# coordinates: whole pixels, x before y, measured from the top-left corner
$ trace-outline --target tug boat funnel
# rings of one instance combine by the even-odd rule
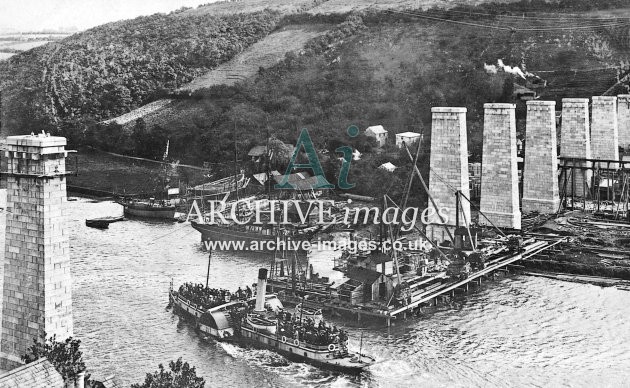
[[[265,310],[266,289],[267,283],[267,277],[268,271],[264,268],[260,268],[258,276],[257,293],[256,299],[255,312],[264,312]]]

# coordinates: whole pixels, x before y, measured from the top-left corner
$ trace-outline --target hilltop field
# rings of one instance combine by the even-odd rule
[[[264,144],[269,136],[287,144],[294,144],[300,129],[307,127],[320,154],[326,171],[334,175],[340,170],[333,151],[341,145],[351,145],[364,155],[351,166],[351,181],[358,182],[354,192],[367,195],[398,194],[409,171],[409,161],[390,145],[381,151],[365,136],[350,139],[344,130],[350,126],[384,125],[392,142],[395,133],[411,131],[423,133],[425,149],[430,141],[431,106],[461,106],[467,108],[470,161],[480,161],[484,102],[516,102],[519,136],[523,136],[524,102],[519,93],[533,93],[539,98],[559,101],[564,97],[580,97],[627,92],[627,82],[622,78],[630,69],[630,27],[623,11],[628,6],[621,0],[506,1],[494,3],[437,0],[329,1],[278,1],[246,0],[211,5],[105,25],[29,51],[0,63],[0,88],[2,92],[2,130],[4,134],[46,130],[67,136],[74,147],[90,146],[113,152],[161,160],[168,140],[171,158],[190,164],[211,163],[219,176],[231,173],[235,149],[241,161],[252,146]],[[401,168],[386,176],[376,168],[387,160]]]

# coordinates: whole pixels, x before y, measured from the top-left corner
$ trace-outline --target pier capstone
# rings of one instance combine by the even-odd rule
[[[8,136],[2,176],[7,188],[5,220],[5,246],[2,264],[4,271],[2,279],[2,309],[0,355],[0,369],[9,370],[21,364],[20,358],[32,344],[35,338],[40,338],[44,332],[49,336],[56,335],[57,340],[64,340],[73,334],[70,263],[68,233],[64,226],[64,205],[66,198],[65,160],[66,138],[41,135]]]
[[[529,100],[527,104],[526,131],[525,153],[523,185],[522,212],[537,211],[541,213],[556,213],[559,207],[559,191],[557,169],[557,147],[555,113],[555,101],[549,101]]]
[[[593,159],[614,160],[619,160],[619,152],[618,148],[619,142],[619,137],[617,115],[617,97],[609,96],[593,96],[592,101],[591,141],[591,150]],[[613,162],[609,167],[617,168]],[[605,168],[608,166],[603,164],[600,167]]]
[[[488,225],[493,224],[498,227],[521,229],[521,215],[519,205],[519,192],[516,147],[516,135],[515,104],[509,104],[490,103],[484,105],[483,155],[482,166],[480,210],[488,219],[479,215],[479,225]]]
[[[591,159],[591,145],[589,129],[589,100],[580,98],[564,98],[562,101],[562,118],[561,135],[560,156],[568,158]],[[570,170],[565,169],[561,174],[560,185],[560,191],[565,193],[570,196],[584,197],[588,195],[592,175],[592,171],[579,169],[581,167],[590,167],[591,163],[584,161],[561,161],[560,164],[569,167],[574,166],[578,168]]]
[[[466,125],[466,108],[450,107],[433,107],[432,112],[432,125],[429,185],[429,190],[437,205],[448,217],[446,224],[452,227],[456,225],[456,196],[454,190],[459,190],[468,198],[470,198],[468,162],[467,134]],[[442,226],[430,223],[427,227],[427,236],[433,240],[440,241],[448,240],[448,236]],[[464,213],[460,216],[460,225],[465,226],[465,219],[469,224],[471,220],[470,205],[467,200],[462,199],[461,204]],[[438,216],[434,216],[432,220],[437,220]]]
[[[617,95],[618,109],[618,126],[619,146],[624,148],[626,152],[630,151],[630,94],[623,95]]]

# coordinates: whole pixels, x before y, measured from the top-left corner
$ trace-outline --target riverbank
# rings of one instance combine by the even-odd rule
[[[525,271],[521,274],[529,276],[540,277],[575,283],[596,285],[602,287],[615,287],[622,290],[630,291],[630,280],[595,276],[579,275],[564,273],[551,272],[529,271]]]
[[[630,224],[598,217],[593,214],[580,211],[567,211],[551,219],[543,217],[540,223],[528,227],[526,231],[542,234],[568,237],[568,242],[562,244],[556,249],[526,260],[521,263],[526,268],[540,271],[602,277],[608,278],[630,280]]]

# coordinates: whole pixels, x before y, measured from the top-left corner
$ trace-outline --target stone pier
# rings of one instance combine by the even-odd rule
[[[624,148],[626,154],[630,153],[630,94],[623,95],[617,95],[618,109],[618,128],[619,146]]]
[[[593,96],[592,101],[591,141],[591,150],[593,159],[614,160],[619,160],[619,152],[618,148],[619,142],[618,124],[617,117],[617,97],[607,96]],[[616,168],[616,164],[611,164],[610,168]],[[602,164],[601,167],[606,168],[607,164]]]
[[[460,190],[466,197],[470,198],[466,120],[466,108],[446,107],[433,107],[432,113],[431,153],[430,160],[429,190],[437,205],[448,217],[446,224],[452,227],[456,226],[456,196],[454,190]],[[448,240],[448,236],[442,226],[429,224],[427,228],[427,236],[436,241]],[[463,213],[460,217],[460,225],[465,226],[464,218],[469,224],[471,220],[470,205],[468,200],[462,199]],[[438,221],[437,215],[431,219]],[[428,207],[432,208],[431,202]]]
[[[483,155],[480,210],[495,226],[499,227],[521,229],[521,215],[519,205],[519,192],[516,147],[516,135],[515,104],[504,104],[492,103],[484,105]],[[484,217],[480,215],[479,220],[480,225],[490,225],[489,221]]]
[[[6,163],[3,167],[2,178],[6,185],[6,225],[5,234],[6,238],[3,262],[0,358],[0,369],[10,370],[20,364],[20,358],[32,344],[34,338],[39,338],[44,332],[49,336],[56,335],[58,340],[63,340],[73,334],[69,248],[68,234],[64,227],[64,216],[63,207],[66,200],[65,151],[66,139],[42,135],[9,136],[7,140]]]
[[[589,129],[589,100],[580,98],[564,98],[562,101],[562,115],[561,138],[560,153],[561,157],[591,159],[591,145]],[[588,195],[591,182],[592,170],[587,170],[574,169],[572,170],[566,170],[562,173],[560,181],[560,191],[565,193],[570,196],[584,197]],[[560,165],[583,167],[590,167],[591,162],[565,162],[561,161]]]
[[[534,211],[542,213],[554,213],[558,211],[560,202],[557,169],[557,147],[555,113],[555,101],[545,101],[533,100],[527,102],[526,135],[523,188],[522,209],[523,213]]]

